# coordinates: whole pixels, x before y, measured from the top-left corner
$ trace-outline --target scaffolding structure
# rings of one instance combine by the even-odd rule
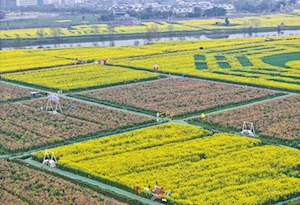
[[[56,168],[57,161],[53,151],[51,154],[51,157],[48,150],[46,150],[44,154],[44,158],[42,164],[49,166],[51,168]]]
[[[55,114],[56,114],[58,110],[62,113],[63,113],[60,103],[60,99],[58,95],[54,93],[49,93],[48,95],[48,99],[46,107],[46,111],[48,111],[48,109],[51,109],[52,113]]]
[[[254,124],[251,122],[244,121],[243,124],[243,126],[241,134],[246,135],[252,137],[256,136],[255,135],[255,131]]]

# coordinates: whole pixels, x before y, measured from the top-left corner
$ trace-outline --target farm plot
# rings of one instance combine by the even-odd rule
[[[149,46],[127,47],[76,47],[72,48],[56,49],[45,49],[44,52],[47,56],[63,56],[64,58],[71,59],[77,59],[86,61],[91,60],[96,60],[115,59],[127,57],[131,57],[147,55],[154,54],[158,51],[162,53],[161,49],[157,50],[158,49],[154,46],[149,45]]]
[[[292,95],[284,98],[273,100],[266,102],[235,109],[226,111],[219,113],[209,115],[204,119],[200,119],[192,120],[191,123],[201,122],[215,127],[215,126],[223,128],[229,130],[233,130],[240,131],[243,121],[251,121],[255,126],[257,134],[265,136],[278,138],[290,140],[294,140],[298,139],[300,143],[300,95]]]
[[[2,204],[5,205],[15,204],[20,205],[27,205],[27,203],[22,200],[18,197],[13,195],[6,191],[0,188],[0,199]]]
[[[33,91],[28,89],[18,87],[8,84],[0,82],[0,103],[4,102],[8,102],[15,101],[23,99],[28,99],[30,96],[30,91]]]
[[[107,59],[108,61],[116,59],[136,57],[166,53],[190,50],[195,50],[199,48],[200,44],[206,48],[209,47],[222,46],[236,44],[234,45],[249,43],[245,40],[240,38],[238,42],[234,39],[226,39],[226,41],[220,41],[216,45],[213,40],[203,41],[201,43],[198,41],[189,41],[159,42],[151,44],[135,47],[86,47],[58,48],[27,50],[0,50],[1,55],[0,62],[2,70],[0,71],[9,71],[43,67],[50,66],[56,66],[55,61],[60,60],[60,64],[74,63],[78,60],[88,61],[97,60],[102,60]],[[254,42],[261,42],[265,39],[258,38],[260,39],[253,39]]]
[[[175,115],[182,116],[188,114],[193,114],[234,105],[260,99],[273,97],[280,94],[275,92],[263,89],[256,89],[226,84],[215,83],[192,79],[178,78],[173,78],[171,79],[165,79],[144,83],[117,87],[75,94],[76,97],[83,98],[89,100],[108,104],[112,104],[115,106],[124,107],[149,113],[150,114],[155,114],[158,112],[167,112],[171,115]]]
[[[116,131],[152,122],[152,118],[140,116],[111,109],[104,108],[99,106],[95,106],[75,101],[65,99],[61,99],[61,103],[63,110],[63,114],[53,114],[46,111],[45,109],[47,101],[46,99],[42,100],[43,99],[16,104],[8,104],[0,105],[0,140],[0,151],[5,152],[13,152],[30,149],[70,140],[75,140],[79,138],[84,138],[98,135],[102,135],[110,131]]]
[[[110,66],[106,66],[97,64],[87,64],[85,65],[71,66],[48,69],[35,71],[31,71],[18,73],[8,74],[2,75],[3,78],[9,80],[32,85],[38,87],[55,90],[60,89],[66,91],[74,91],[108,86],[128,83],[155,79],[159,78],[159,75],[143,71],[139,71],[123,68]]]
[[[236,43],[225,46],[223,40],[218,40],[212,41],[210,45],[201,50],[191,50],[147,56],[127,58],[112,60],[110,64],[121,66],[147,70],[153,70],[153,65],[159,65],[159,71],[165,73],[171,73],[179,75],[185,74],[192,77],[216,80],[263,87],[300,92],[300,70],[297,61],[300,57],[299,46],[299,40],[296,36],[295,38],[279,39],[273,39],[262,41],[259,39],[248,39],[248,45],[238,43],[238,40],[235,39]],[[276,62],[271,60],[276,58]]]
[[[0,200],[2,205],[17,204],[79,204],[85,205],[86,203],[98,205],[108,205],[125,204],[100,194],[93,190],[86,188],[63,179],[28,167],[21,164],[1,160],[0,163],[1,176],[0,191]]]
[[[296,150],[274,146],[261,146],[259,140],[225,133],[213,134],[209,131],[191,126],[170,123],[109,137],[56,148],[52,149],[58,158],[58,167],[86,175],[91,175],[96,179],[115,186],[134,192],[136,186],[143,188],[148,186],[150,190],[157,184],[172,193],[169,199],[178,204],[216,204],[220,203],[229,204],[263,204],[270,201],[270,187],[272,187],[272,203],[294,197],[299,196],[300,179],[297,178],[300,161],[300,152]],[[43,159],[43,151],[35,154],[39,161]]]
[[[112,32],[115,34],[125,34],[146,33],[148,28],[155,28],[159,32],[170,32],[170,28],[173,31],[186,31],[221,30],[226,32],[227,29],[244,29],[245,23],[249,23],[249,27],[253,25],[250,23],[253,17],[243,17],[241,18],[234,18],[230,19],[230,25],[221,24],[216,24],[216,22],[224,22],[224,19],[215,18],[213,19],[209,19],[187,20],[171,22],[144,22],[140,25],[128,26],[117,26],[113,28]],[[60,37],[86,36],[93,35],[108,35],[111,31],[106,24],[95,24],[93,25],[83,25],[73,26],[69,29],[60,29]],[[288,14],[276,14],[272,15],[267,15],[254,18],[260,22],[260,28],[277,28],[279,23],[277,22],[284,22],[285,26],[290,27],[299,27],[299,21],[300,17],[296,15]],[[13,39],[17,37],[27,39],[38,38],[37,33],[38,29],[16,29],[12,30],[0,30],[0,37],[3,39]],[[53,35],[51,33],[50,28],[44,28],[45,38],[53,38]]]
[[[42,51],[38,50],[1,50],[0,53],[1,54],[0,63],[1,67],[0,68],[0,74],[3,73],[11,72],[22,71],[30,69],[37,69],[45,67],[53,67],[61,65],[66,65],[74,63],[76,61],[72,60],[63,58],[56,55],[51,56],[47,55]]]

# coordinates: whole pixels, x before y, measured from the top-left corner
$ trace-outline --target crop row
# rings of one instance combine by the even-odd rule
[[[237,130],[241,130],[243,121],[249,121],[254,123],[255,127],[256,133],[263,136],[267,136],[273,138],[278,138],[290,140],[294,140],[298,139],[300,144],[300,129],[299,125],[300,113],[300,95],[293,95],[288,97],[261,103],[230,110],[218,113],[209,115],[204,119],[199,118],[191,122],[202,122],[207,124],[211,126],[217,126],[222,127],[228,130],[232,129]]]
[[[122,86],[76,94],[76,96],[94,101],[111,104],[121,107],[131,107],[129,108],[148,112],[154,114],[157,112],[167,112],[171,115],[184,115],[193,113],[197,113],[231,105],[255,100],[263,98],[267,98],[278,95],[279,93],[262,89],[256,89],[226,84],[208,82],[199,80],[184,78],[171,78],[144,83]]]
[[[300,88],[299,69],[296,63],[289,64],[289,67],[282,65],[299,59],[299,39],[297,42],[293,39],[286,39],[277,41],[263,42],[266,46],[262,47],[261,51],[257,53],[247,52],[243,53],[242,55],[247,55],[248,61],[252,63],[246,67],[239,61],[237,57],[241,57],[240,53],[232,54],[225,54],[221,52],[223,51],[211,53],[209,51],[224,47],[222,46],[218,46],[219,41],[211,42],[211,45],[207,49],[195,51],[186,51],[174,53],[154,55],[128,59],[128,58],[113,60],[109,63],[116,65],[146,70],[153,70],[153,65],[155,64],[159,65],[159,71],[166,73],[173,73],[178,75],[187,74],[188,76],[229,82],[235,82],[235,83],[287,90],[299,92]],[[200,63],[193,57],[201,55],[205,57],[205,61]],[[270,63],[268,56],[273,56],[277,59],[276,64]],[[226,49],[239,49],[241,45],[231,45]],[[227,60],[217,60],[215,56],[223,56]],[[271,44],[276,50],[269,50],[267,46]],[[250,45],[256,46],[257,43],[250,41],[252,40],[248,40]],[[263,71],[260,69],[269,69],[270,71]],[[275,57],[280,54],[280,58]]]
[[[95,191],[70,182],[63,179],[28,167],[14,162],[10,162],[1,160],[0,163],[1,176],[0,193],[1,204],[72,204],[87,204],[108,205],[123,204],[113,199],[100,194]]]
[[[63,114],[53,114],[47,111],[46,110],[47,99],[42,99],[40,100],[35,100],[20,104],[5,104],[0,106],[0,124],[1,128],[0,133],[1,139],[0,143],[1,149],[9,151],[27,150],[37,147],[49,145],[60,142],[99,135],[109,131],[122,129],[152,122],[152,118],[140,116],[98,106],[90,105],[75,101],[65,99],[61,99],[61,105],[63,110]]]
[[[146,27],[150,27],[155,26],[159,32],[181,31],[206,30],[218,30],[223,29],[225,30],[229,28],[234,29],[242,29],[246,26],[245,22],[249,22],[253,17],[244,17],[242,18],[238,18],[230,19],[231,26],[229,27],[225,25],[216,25],[216,22],[224,22],[224,19],[209,19],[187,20],[172,22],[145,22],[139,25],[131,26],[117,26],[111,29],[106,24],[88,25],[82,25],[74,26],[67,30],[65,29],[61,29],[61,36],[66,37],[89,35],[96,35],[119,34],[126,34],[143,33],[147,32]],[[281,21],[287,26],[299,26],[299,16],[290,14],[275,14],[273,15],[269,15],[258,17],[257,18],[260,22],[260,27],[265,28],[271,28],[269,27],[277,28]],[[26,38],[38,38],[37,33],[38,29],[18,29],[14,30],[0,30],[0,37],[4,39],[12,39],[17,37]],[[53,37],[50,28],[44,28],[44,37]]]
[[[76,62],[73,60],[67,59],[59,57],[53,56],[47,56],[43,51],[37,50],[33,51],[23,50],[10,50],[6,51],[0,51],[1,53],[0,64],[1,64],[0,73],[10,72],[15,71],[26,70],[36,68],[34,69],[45,67],[54,67],[60,65],[65,65],[70,64]]]
[[[16,101],[22,99],[26,99],[30,97],[30,92],[31,90],[23,88],[22,88],[8,84],[0,82],[0,104],[1,102],[5,102]]]
[[[215,204],[219,203],[230,204],[261,204],[280,201],[299,196],[300,181],[297,177],[300,164],[300,153],[296,150],[273,146],[261,146],[259,140],[225,133],[213,134],[208,131],[191,126],[171,123],[143,129],[106,138],[94,140],[52,149],[58,158],[58,167],[85,175],[89,175],[98,180],[133,192],[136,186],[152,189],[157,184],[167,190],[171,190],[171,195],[168,199],[177,204]],[[35,157],[41,160],[44,152],[39,152]],[[148,196],[146,192],[142,191],[144,196]],[[270,200],[270,188],[272,197]]]
[[[136,82],[146,80],[159,78],[159,75],[143,71],[139,71],[123,68],[111,66],[107,66],[96,64],[85,64],[87,65],[82,65],[63,67],[48,69],[15,73],[2,75],[3,78],[9,80],[49,89],[58,89],[66,91],[90,89],[90,88],[105,87],[112,85],[124,84],[130,82]]]

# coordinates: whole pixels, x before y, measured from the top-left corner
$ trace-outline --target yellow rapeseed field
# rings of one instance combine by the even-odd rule
[[[300,90],[299,67],[300,50],[299,48],[300,36],[293,36],[289,37],[248,38],[242,39],[225,39],[198,41],[174,41],[157,43],[136,47],[88,47],[24,50],[9,50],[1,51],[1,57],[0,61],[1,65],[0,72],[15,72],[20,70],[33,69],[37,68],[42,69],[62,65],[73,64],[79,60],[89,61],[94,60],[108,60],[108,64],[123,67],[129,67],[148,71],[152,71],[155,64],[159,65],[159,72],[171,73],[179,75],[186,74],[191,77],[217,80],[241,84],[252,85],[298,92]],[[34,71],[24,74],[19,74],[3,75],[3,78],[57,88],[70,89],[84,88],[97,85],[99,81],[92,82],[91,80],[88,84],[76,82],[72,78],[72,85],[65,86],[66,76],[61,70],[69,70],[63,68],[46,71]],[[38,72],[39,76],[34,78],[42,81],[32,81],[32,76],[36,76]],[[48,78],[40,77],[46,73]],[[143,72],[143,75],[149,76],[149,73]],[[52,74],[55,80],[50,80]],[[58,79],[61,85],[56,84]],[[45,81],[54,81],[54,84]],[[112,84],[117,82],[113,79]],[[136,79],[140,79],[139,75]]]
[[[49,67],[53,66],[64,65],[76,62],[73,60],[62,58],[56,55],[50,56],[45,54],[43,51],[39,50],[3,50],[1,51],[0,52],[0,73],[7,72],[17,71],[30,69],[44,67]]]
[[[269,145],[261,146],[259,140],[225,133],[213,134],[209,131],[191,126],[172,123],[156,126],[114,136],[75,144],[52,149],[58,158],[58,164],[93,176],[99,180],[123,188],[134,190],[137,185],[143,189],[148,186],[152,190],[156,183],[172,193],[169,199],[182,204],[214,204],[222,202],[224,204],[262,204],[267,203],[270,197],[270,187],[272,191],[272,200],[276,201],[299,195],[300,179],[296,177],[298,173],[296,169],[300,164],[300,152],[296,150]],[[37,153],[38,158],[43,158],[43,151]]]
[[[153,56],[136,57],[113,60],[110,63],[121,66],[128,66],[150,70],[153,70],[153,64],[159,64],[159,71],[167,73],[186,74],[192,76],[208,79],[218,80],[250,85],[254,85],[272,88],[296,91],[300,91],[300,78],[299,80],[300,69],[298,65],[300,57],[300,36],[279,38],[278,37],[270,38],[260,38],[235,40],[218,40],[198,41],[197,44],[190,44],[195,48],[187,49],[178,49],[176,52],[152,55]],[[180,44],[176,47],[181,48]],[[158,44],[162,46],[165,44]],[[170,41],[168,44],[172,44]],[[204,49],[199,49],[201,47]]]
[[[216,25],[216,22],[224,23],[224,19],[220,19],[216,18],[212,19],[185,20],[173,22],[146,22],[141,25],[131,26],[120,26],[114,27],[113,32],[115,34],[123,34],[144,33],[146,32],[146,28],[155,25],[160,32],[169,32],[172,25],[173,31],[185,31],[204,30],[229,29],[239,29],[250,26],[255,27],[255,25],[248,24],[253,18],[258,19],[260,22],[259,28],[265,28],[276,27],[282,23],[287,27],[299,26],[300,16],[294,14],[297,10],[290,14],[275,14],[256,17],[252,17],[234,18],[230,19],[231,26],[230,27],[223,25]],[[69,29],[62,29],[62,37],[71,36],[96,35],[101,35],[109,33],[108,25],[104,24],[98,24],[96,25],[84,25],[74,26]],[[36,33],[38,29],[17,29],[13,30],[0,30],[0,38],[5,39],[10,39],[18,37],[25,38],[37,38]],[[53,37],[50,31],[50,28],[45,28],[45,37]]]
[[[150,78],[157,78],[159,74],[153,74],[148,72],[142,71],[137,71],[119,67],[99,65],[100,64],[88,64],[86,65],[82,65],[63,67],[55,68],[33,71],[23,72],[3,75],[2,77],[6,79],[44,87],[51,88],[59,89],[67,91],[81,88],[81,89],[97,87],[104,87],[109,85],[120,84],[131,82],[136,82]]]

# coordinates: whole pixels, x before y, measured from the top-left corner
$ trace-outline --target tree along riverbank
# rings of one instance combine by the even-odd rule
[[[24,39],[20,38],[16,39],[1,39],[0,44],[0,48],[19,48],[31,46],[42,46],[47,47],[47,45],[72,44],[90,42],[99,42],[123,40],[128,40],[143,39],[148,42],[162,38],[183,38],[192,36],[196,36],[195,37],[204,35],[208,38],[216,39],[221,38],[228,38],[232,34],[247,34],[255,36],[256,33],[267,32],[278,32],[278,34],[287,30],[300,30],[300,26],[296,26],[292,27],[286,27],[279,32],[277,27],[271,27],[252,29],[251,32],[248,28],[246,29],[226,29],[204,30],[206,29],[195,31],[196,30],[186,31],[151,32],[151,33],[146,32],[142,33],[120,34],[101,34],[95,35],[73,36],[63,36],[46,38],[40,39],[36,38]]]

